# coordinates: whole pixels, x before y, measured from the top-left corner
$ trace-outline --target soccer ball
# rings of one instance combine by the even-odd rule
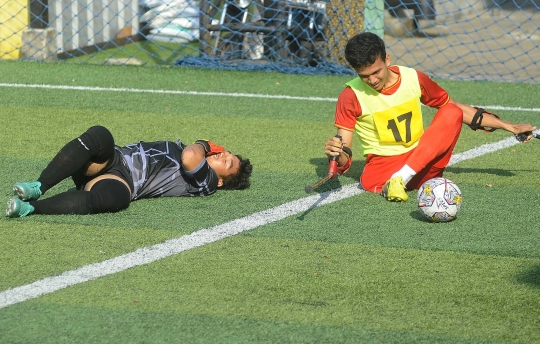
[[[417,198],[419,210],[424,216],[434,222],[447,222],[455,219],[461,207],[462,201],[462,193],[456,184],[445,178],[440,177],[430,179],[423,183],[421,187],[419,188]]]

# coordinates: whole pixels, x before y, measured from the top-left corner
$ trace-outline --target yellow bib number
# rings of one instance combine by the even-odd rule
[[[378,134],[381,141],[387,143],[400,143],[407,147],[419,140],[423,132],[423,125],[421,112],[419,108],[416,104],[409,104],[415,101],[413,101],[388,109],[382,112],[378,112],[373,114],[374,123]]]

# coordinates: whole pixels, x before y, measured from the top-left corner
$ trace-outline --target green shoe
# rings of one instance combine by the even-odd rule
[[[21,201],[22,200],[15,198],[11,198],[7,203],[6,216],[12,218],[20,217],[24,217],[34,212],[34,207],[27,202]]]
[[[404,202],[408,200],[408,196],[405,190],[405,183],[401,177],[394,177],[387,181],[383,187],[381,195],[386,198],[390,201],[400,202]]]
[[[36,181],[36,182],[25,183],[23,182],[18,182],[14,184],[13,189],[14,194],[21,200],[26,201],[33,200],[37,200],[42,194],[40,187],[41,187],[41,183]]]

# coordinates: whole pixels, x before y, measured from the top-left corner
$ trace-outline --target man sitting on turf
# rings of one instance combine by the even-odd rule
[[[6,213],[7,217],[22,217],[32,214],[93,214],[118,211],[128,208],[130,202],[143,198],[185,196],[205,196],[213,194],[217,189],[248,189],[252,166],[249,160],[228,152],[224,148],[206,140],[199,140],[187,146],[179,141],[140,142],[122,147],[116,146],[112,135],[106,127],[94,126],[78,137],[66,144],[42,172],[37,181],[28,183],[17,182],[13,187],[14,193],[19,198],[13,198],[8,201]],[[77,189],[64,192],[45,199],[37,199],[59,182],[71,176]]]
[[[524,142],[529,141],[536,127],[529,124],[514,124],[500,119],[494,114],[458,102],[450,98],[447,92],[422,72],[401,66],[391,66],[383,40],[373,33],[366,32],[357,35],[347,42],[344,56],[359,76],[349,82],[338,98],[335,115],[335,125],[342,141],[335,137],[329,138],[325,145],[325,152],[328,157],[337,157],[338,174],[345,174],[351,166],[352,158],[352,142],[353,130],[359,135],[366,162],[360,181],[361,186],[367,191],[379,193],[388,200],[402,202],[408,199],[407,190],[418,189],[425,181],[435,177],[441,177],[446,166],[449,162],[463,124],[467,124],[474,130],[480,129],[488,131],[503,129],[515,134],[524,133]],[[430,125],[424,132],[422,116],[421,104],[438,109]]]

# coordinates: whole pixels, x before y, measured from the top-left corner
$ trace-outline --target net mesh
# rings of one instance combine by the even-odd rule
[[[344,48],[348,39],[360,32],[371,31],[384,38],[392,63],[417,68],[436,78],[447,79],[523,82],[540,83],[540,11],[537,2],[530,0],[385,0],[198,0],[38,0],[22,1],[0,0],[0,59],[25,59],[106,64],[172,65],[239,70],[261,70],[308,74],[353,74],[344,59]]]

